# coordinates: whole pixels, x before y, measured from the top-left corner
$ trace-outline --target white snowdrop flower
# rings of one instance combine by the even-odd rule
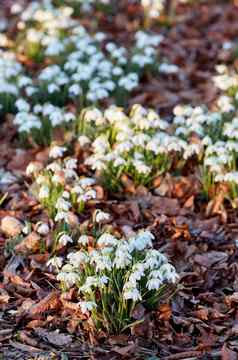
[[[67,168],[64,169],[64,174],[66,179],[71,179],[75,178],[75,179],[77,178],[77,174],[74,170]]]
[[[95,222],[98,223],[105,221],[111,220],[110,219],[110,214],[102,211],[100,210],[96,210],[95,215]]]
[[[81,235],[78,240],[78,243],[84,246],[88,244],[89,242],[89,237],[86,235]]]
[[[145,249],[147,247],[152,247],[152,240],[154,239],[154,235],[149,231],[143,230],[141,230],[136,236],[130,239],[129,238],[129,243],[132,249],[141,251]]]
[[[61,184],[62,182],[62,176],[59,174],[54,174],[51,179],[51,181],[55,184]]]
[[[17,106],[18,111],[23,112],[24,112],[28,113],[30,110],[30,106],[25,100],[20,98],[21,99],[19,99],[15,102],[16,108]]]
[[[58,211],[56,215],[54,220],[57,222],[60,221],[64,220],[67,224],[68,222],[68,213],[64,211]]]
[[[27,96],[31,96],[35,94],[36,92],[37,94],[38,89],[36,87],[32,86],[28,86],[25,88],[26,94]]]
[[[99,238],[98,237],[97,244],[99,247],[104,246],[116,246],[118,244],[118,240],[112,235],[108,233],[106,233],[102,234]]]
[[[168,74],[177,74],[179,71],[179,67],[177,65],[171,64],[163,63],[159,66],[159,70],[161,73]]]
[[[167,263],[168,264],[164,264],[160,267],[160,271],[163,277],[169,282],[175,283],[178,279],[179,277],[175,269],[171,264]]]
[[[74,114],[70,112],[66,112],[64,115],[64,119],[66,123],[68,123],[75,120],[76,118]]]
[[[99,276],[98,279],[98,285],[100,288],[107,284],[109,281],[109,277],[108,277],[104,275],[103,276]]]
[[[133,300],[134,302],[141,301],[142,299],[141,295],[139,291],[136,287],[132,287],[131,285],[126,283],[124,287],[123,296],[124,299],[127,300]]]
[[[124,112],[123,113],[123,109],[115,106],[116,105],[112,105],[107,109],[106,109],[104,113],[104,117],[112,124],[114,123],[127,121],[128,119]]]
[[[38,185],[43,185],[46,181],[46,180],[45,176],[44,176],[40,174],[38,177],[37,175],[36,182]]]
[[[49,153],[49,157],[53,158],[57,158],[62,157],[66,150],[67,150],[66,147],[57,146],[53,146],[50,151]]]
[[[121,76],[123,73],[123,69],[121,67],[117,66],[115,66],[114,68],[113,66],[112,73],[114,76]]]
[[[130,265],[132,260],[132,256],[130,252],[130,249],[127,242],[123,241],[119,241],[121,242],[118,242],[118,245],[116,249],[113,264],[117,269],[122,269]]]
[[[62,124],[64,120],[64,118],[63,114],[61,110],[57,108],[55,108],[53,113],[49,114],[49,118],[53,127],[55,127]]]
[[[115,152],[119,154],[126,152],[128,152],[133,148],[133,144],[129,141],[126,141],[118,144],[116,144],[115,148]]]
[[[50,84],[49,84],[47,88],[50,95],[51,94],[52,94],[60,90],[59,86],[53,83],[52,83]]]
[[[109,146],[108,140],[107,140],[106,136],[102,135],[100,135],[93,143],[92,145],[95,152],[96,153],[103,154],[108,150]]]
[[[146,253],[145,263],[145,267],[151,269],[155,269],[168,262],[167,257],[161,253],[157,250],[153,249],[148,249]]]
[[[184,152],[183,157],[186,160],[192,156],[195,155],[199,155],[201,153],[202,149],[202,144],[198,144],[192,143],[194,144],[188,144],[188,145]]]
[[[67,212],[71,207],[72,206],[70,202],[65,200],[63,197],[59,197],[56,202],[55,206],[58,210]]]
[[[71,192],[73,193],[80,194],[84,194],[84,190],[80,185],[76,185],[72,188]]]
[[[41,223],[37,226],[37,230],[36,230],[39,234],[44,236],[48,235],[48,234],[50,230],[49,225],[46,223]]]
[[[68,199],[70,198],[70,193],[67,191],[63,191],[62,196],[63,198]]]
[[[206,146],[212,145],[212,140],[208,135],[206,136],[202,139],[202,143],[205,147]]]
[[[79,292],[83,292],[87,293],[91,291],[92,287],[97,287],[98,283],[98,277],[96,276],[88,276],[86,279],[85,283],[79,288]]]
[[[53,172],[57,172],[61,171],[61,167],[59,163],[55,162],[50,163],[48,166],[47,164],[47,168],[46,166],[47,170],[51,170]]]
[[[138,263],[134,265],[132,269],[132,272],[129,277],[129,281],[131,284],[135,284],[136,287],[137,280],[138,281],[145,275],[144,270],[145,272],[145,267],[143,263]]]
[[[98,272],[106,270],[110,271],[112,268],[112,262],[109,256],[99,255],[98,256],[92,257],[91,261],[92,262],[90,263],[95,265],[96,272]]]
[[[41,41],[42,37],[42,35],[43,35],[41,31],[37,31],[36,29],[32,28],[31,28],[27,30],[26,37],[29,42],[38,43]]]
[[[42,105],[38,104],[36,104],[35,106],[34,104],[33,111],[35,114],[40,114],[42,111]]]
[[[18,14],[22,12],[23,10],[23,9],[22,5],[16,3],[12,5],[11,8],[11,13],[15,15],[16,14]]]
[[[39,191],[39,195],[38,195],[40,200],[47,199],[49,196],[49,188],[46,186],[41,186]]]
[[[81,147],[85,147],[84,146],[89,144],[91,143],[90,139],[86,136],[84,135],[82,135],[78,137],[78,141]]]
[[[69,243],[73,243],[73,239],[68,235],[66,234],[62,234],[58,239],[58,243],[63,246],[65,246]]]
[[[74,96],[78,96],[78,95],[82,94],[82,88],[78,85],[80,84],[74,84],[70,86],[68,90],[70,95]]]
[[[220,74],[223,74],[227,72],[228,70],[227,66],[223,64],[220,64],[215,66],[216,71]]]
[[[103,124],[104,122],[103,115],[101,111],[99,109],[95,108],[89,108],[84,112],[83,117],[86,122],[94,122],[98,124],[102,123]]]
[[[97,304],[95,302],[89,301],[81,301],[80,300],[79,305],[83,314],[85,314],[89,312],[90,312],[97,307]]]
[[[77,169],[77,159],[71,158],[69,159],[67,159],[64,161],[66,169],[70,169],[72,170]]]
[[[52,266],[56,268],[61,268],[63,264],[63,260],[62,257],[59,257],[55,256],[51,258],[50,258],[47,263],[47,266]]]
[[[133,160],[132,162],[134,166],[135,167],[137,172],[141,174],[148,175],[151,171],[151,167],[147,166],[143,161],[139,160]]]
[[[149,135],[140,133],[140,134],[135,135],[132,140],[133,140],[134,145],[144,147],[147,142],[151,139]]]
[[[80,251],[73,253],[69,253],[67,256],[67,258],[72,266],[76,268],[80,267],[80,265],[85,264],[89,261],[89,259],[87,255],[83,252],[81,251]]]
[[[121,166],[126,165],[126,159],[125,161],[122,157],[118,157],[114,160],[113,165],[114,167],[118,167]]]
[[[71,288],[72,286],[76,284],[76,283],[79,279],[79,275],[73,272],[65,272],[63,271],[59,273],[56,278],[57,280],[64,283],[67,288]]]
[[[163,283],[160,278],[152,278],[148,280],[146,285],[148,289],[148,290],[152,291],[150,290],[158,290],[161,286]]]
[[[96,158],[93,156],[90,157],[85,160],[85,164],[90,166],[93,169],[91,170],[96,170],[101,171],[106,168],[106,164],[101,160]]]
[[[95,179],[87,177],[83,178],[82,177],[79,181],[79,185],[84,189],[93,185],[96,183]]]
[[[92,189],[87,191],[86,192],[78,197],[77,201],[79,202],[83,201],[81,202],[86,202],[93,199],[96,199],[97,195],[96,191]]]
[[[222,112],[231,112],[235,110],[235,108],[233,104],[232,103],[232,99],[229,97],[225,95],[223,95],[218,98],[217,103],[218,107],[220,108]]]
[[[106,34],[102,32],[98,32],[94,35],[94,39],[100,43],[104,40],[106,39]]]
[[[41,164],[34,162],[30,162],[27,167],[26,170],[26,174],[27,176],[37,173],[41,170]]]

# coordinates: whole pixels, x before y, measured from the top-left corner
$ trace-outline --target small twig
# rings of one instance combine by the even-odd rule
[[[164,358],[164,360],[197,360],[197,356],[199,356],[203,354],[203,352],[202,351],[198,351],[194,350],[196,351],[187,351],[179,353],[172,355],[170,355]]]

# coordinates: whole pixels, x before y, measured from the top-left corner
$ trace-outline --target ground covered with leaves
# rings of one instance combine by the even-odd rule
[[[149,360],[208,359],[238,359],[238,297],[237,146],[237,92],[238,6],[236,1],[197,1],[177,2],[176,12],[169,6],[151,19],[139,1],[103,2],[89,2],[91,8],[60,12],[61,0],[53,2],[54,8],[38,14],[37,20],[32,21],[36,10],[30,1],[15,2],[5,1],[1,10],[0,109],[0,220],[0,359],[145,359]],[[135,293],[136,287],[132,287],[119,284],[124,270],[133,257],[133,265],[152,260],[146,253],[159,250],[165,271],[152,280],[161,281],[161,286],[144,284],[140,278],[147,275],[145,265],[140,275],[135,271],[142,294]],[[94,252],[104,250],[112,251],[116,243],[114,263],[100,263]],[[89,277],[103,270],[104,284],[87,291],[86,284]],[[147,286],[147,290],[159,290],[156,306],[147,307],[153,296],[147,298],[142,289]],[[118,300],[107,286],[108,282],[120,290]],[[96,259],[87,267],[81,258],[83,250],[83,257]],[[103,319],[94,310],[102,304]],[[125,246],[119,256],[116,252],[122,242]],[[111,317],[114,313],[122,316],[121,322]],[[126,301],[125,313],[118,310]],[[62,5],[75,6],[73,0]],[[47,12],[53,15],[46,22]],[[115,109],[112,104],[125,107]],[[143,30],[145,35],[134,35]],[[134,240],[134,249],[128,250]]]

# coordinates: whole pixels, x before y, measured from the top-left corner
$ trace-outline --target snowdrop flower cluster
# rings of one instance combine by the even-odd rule
[[[216,86],[219,89],[226,92],[226,91],[233,90],[231,89],[237,90],[238,84],[238,74],[229,70],[229,68],[225,65],[221,64],[223,65],[218,65],[216,66],[217,74],[213,79]]]
[[[218,100],[223,110],[215,112],[208,111],[207,107],[176,106],[174,110],[174,131],[177,136],[188,141],[188,145],[183,155],[184,159],[188,159],[191,155],[195,155],[200,166],[201,174],[201,181],[203,186],[204,194],[208,197],[216,196],[217,185],[225,182],[228,186],[228,197],[234,199],[238,194],[236,190],[237,182],[237,154],[238,148],[237,144],[238,128],[238,120],[234,115],[234,109],[232,103],[228,102],[226,96],[222,95]]]
[[[62,33],[67,33],[77,22],[71,18],[73,11],[72,7],[62,6],[58,8],[53,5],[53,1],[49,0],[44,0],[41,2],[31,2],[21,14],[17,25],[19,32],[17,40],[18,46],[18,50],[36,61],[41,61],[44,57],[44,51],[50,56],[58,55],[65,48],[61,42]]]
[[[143,6],[145,13],[146,16],[150,18],[155,18],[159,17],[164,8],[165,4],[165,0],[141,0],[141,5]]]
[[[0,54],[0,113],[14,112],[15,108],[14,104],[21,91],[26,90],[29,85],[30,87],[32,80],[25,75],[23,66],[16,60],[14,54],[10,52],[5,51],[1,51]]]
[[[37,144],[49,145],[52,139],[52,130],[57,127],[66,126],[76,119],[75,115],[71,112],[59,107],[53,105],[49,103],[40,104],[38,103],[33,106],[27,101],[22,98],[18,98],[15,104],[17,111],[16,115],[14,119],[14,123],[18,128],[18,132],[23,135],[31,135],[33,139]]]
[[[58,271],[57,279],[61,282],[62,288],[66,290],[76,285],[78,289],[78,295],[80,300],[79,305],[83,314],[90,316],[98,328],[105,328],[109,331],[119,331],[126,326],[132,321],[131,314],[136,305],[143,302],[143,306],[155,306],[159,299],[162,289],[166,288],[168,284],[174,284],[178,279],[178,275],[175,269],[168,261],[165,255],[154,249],[152,243],[154,236],[149,230],[141,230],[129,238],[119,238],[111,233],[103,232],[94,239],[94,245],[90,244],[87,235],[81,235],[79,240],[80,250],[67,254],[67,259],[64,264],[57,260],[53,260],[49,263],[54,266]]]
[[[208,182],[211,188],[215,184],[223,183],[227,185],[228,189],[227,194],[227,198],[232,201],[238,198],[238,170],[237,166],[238,152],[238,147],[237,143],[238,135],[238,118],[234,117],[231,122],[225,122],[223,128],[223,136],[221,139],[210,145],[206,149],[204,159],[204,168],[205,178]]]
[[[72,212],[77,214],[83,211],[86,204],[89,201],[97,198],[97,194],[94,188],[95,180],[91,178],[79,176],[77,172],[77,161],[75,158],[67,157],[67,148],[57,145],[52,145],[49,155],[50,159],[51,159],[45,169],[39,169],[31,163],[27,167],[26,172],[27,176],[32,176],[35,181],[35,195],[57,224],[62,222],[70,224]],[[62,240],[63,243],[66,240]]]
[[[116,43],[107,42],[104,52],[101,48],[102,39],[105,41],[105,35],[101,33],[97,33],[93,36],[89,35],[83,26],[76,26],[72,31],[72,35],[67,37],[59,42],[65,48],[59,52],[61,61],[61,66],[55,64],[45,67],[38,76],[38,86],[39,98],[45,97],[52,101],[60,101],[64,103],[67,100],[72,100],[81,107],[85,105],[97,103],[109,97],[112,97],[119,102],[125,100],[130,92],[137,87],[141,75],[145,69],[158,69],[157,48],[161,40],[161,35],[148,34],[140,31],[135,34],[135,44],[130,51],[123,47],[119,47]],[[47,49],[45,54],[50,55]],[[65,51],[70,47],[71,51]]]
[[[237,110],[238,106],[238,76],[237,72],[231,70],[225,65],[220,65],[216,66],[217,74],[213,79],[216,86],[221,92],[221,94],[217,101],[217,108],[222,114],[226,114],[226,116],[231,115]]]
[[[84,142],[86,147],[90,141],[92,146],[93,154],[84,161],[92,170],[96,170],[103,179],[105,185],[114,190],[120,188],[120,178],[124,174],[132,178],[136,184],[149,184],[154,177],[163,173],[170,169],[173,161],[182,156],[188,145],[184,140],[176,136],[168,134],[169,124],[160,118],[158,114],[152,109],[146,109],[139,105],[134,105],[131,110],[129,116],[120,108],[113,106],[110,107],[103,112],[95,108],[86,109],[81,113],[79,127],[80,133],[79,142],[83,145]]]
[[[198,149],[199,151],[199,145],[202,149],[201,145],[206,146],[217,140],[221,138],[222,134],[223,124],[224,123],[222,115],[220,112],[212,112],[208,110],[205,106],[201,106],[193,107],[189,105],[181,106],[183,105],[177,105],[173,111],[174,115],[173,124],[174,122],[175,134],[178,136],[189,141],[194,137],[201,140],[201,142],[197,141]],[[194,146],[194,144],[190,144],[189,146]]]

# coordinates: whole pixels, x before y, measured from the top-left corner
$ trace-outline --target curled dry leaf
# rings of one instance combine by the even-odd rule
[[[52,291],[51,293],[37,303],[36,303],[33,305],[31,307],[28,312],[29,317],[30,316],[33,316],[44,313],[51,310],[55,310],[59,307],[60,303],[60,300],[58,291]]]
[[[36,253],[40,248],[40,243],[41,239],[40,235],[35,232],[32,232],[17,245],[16,244],[15,250],[16,252],[23,253]]]
[[[2,219],[1,224],[1,230],[6,236],[13,237],[18,236],[21,232],[23,228],[23,224],[17,219],[14,217],[10,216],[6,216]]]

